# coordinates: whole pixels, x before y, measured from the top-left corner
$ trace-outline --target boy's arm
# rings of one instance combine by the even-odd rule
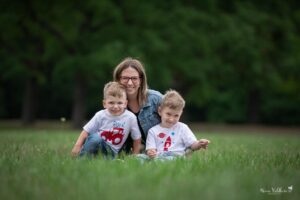
[[[151,158],[153,158],[157,156],[157,148],[155,140],[155,132],[153,128],[151,128],[148,132],[147,138],[146,141],[146,154]]]
[[[210,142],[209,140],[205,139],[201,139],[197,141],[196,141],[191,145],[191,149],[194,150],[199,150],[201,148],[206,149],[208,145]]]
[[[133,141],[133,154],[139,154],[140,153],[141,143],[141,138],[138,139],[134,140]]]
[[[74,156],[77,156],[79,153],[83,145],[83,144],[88,136],[88,132],[87,132],[84,130],[83,130],[77,140],[73,148],[71,153],[73,157]]]

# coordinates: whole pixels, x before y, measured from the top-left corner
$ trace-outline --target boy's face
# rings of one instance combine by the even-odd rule
[[[105,99],[103,101],[103,107],[109,111],[111,115],[116,116],[118,116],[122,114],[127,106],[127,101],[125,93],[122,97],[119,97],[109,96]]]
[[[165,128],[169,128],[176,124],[179,120],[181,116],[183,110],[181,109],[179,109],[175,110],[168,107],[164,107],[164,108],[159,107],[158,110],[158,112],[161,117],[161,126]]]

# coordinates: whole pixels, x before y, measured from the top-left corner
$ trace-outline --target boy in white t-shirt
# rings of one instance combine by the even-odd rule
[[[146,143],[146,151],[147,155],[151,158],[162,159],[173,159],[179,156],[184,156],[188,148],[189,149],[193,150],[198,150],[201,148],[206,149],[210,141],[205,139],[197,140],[194,134],[186,124],[179,122],[181,116],[185,105],[185,101],[179,93],[173,90],[170,90],[166,92],[158,109],[158,112],[161,117],[161,123],[151,128],[148,133]]]
[[[140,149],[141,139],[141,134],[138,125],[136,116],[130,111],[126,110],[127,104],[127,99],[125,87],[116,82],[110,82],[105,85],[104,89],[104,93],[103,106],[105,109],[101,110],[95,114],[93,118],[84,126],[82,131],[72,151],[73,156],[81,155],[97,155],[100,149],[102,154],[105,158],[110,157],[114,158],[117,155],[130,133],[133,140],[133,153],[138,154]]]

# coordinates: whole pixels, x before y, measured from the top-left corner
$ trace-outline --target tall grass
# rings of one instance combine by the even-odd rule
[[[195,152],[191,157],[174,161],[162,162],[148,162],[143,164],[138,160],[129,156],[121,160],[108,161],[100,158],[94,159],[74,159],[70,157],[70,151],[79,133],[70,131],[20,130],[0,130],[0,144],[1,158],[0,156],[1,178],[0,199],[90,199],[147,199],[174,199],[178,200],[191,199],[300,199],[300,136],[293,135],[225,134],[198,134],[199,138],[207,138],[212,141],[208,150]],[[287,190],[289,186],[293,186],[292,191]]]

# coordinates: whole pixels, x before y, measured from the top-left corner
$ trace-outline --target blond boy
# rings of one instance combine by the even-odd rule
[[[104,93],[103,106],[105,109],[101,110],[95,114],[93,118],[84,126],[82,131],[76,143],[73,148],[72,153],[73,156],[81,155],[98,155],[99,149],[104,157],[110,157],[114,158],[119,152],[124,143],[129,135],[130,134],[134,142],[133,149],[133,153],[135,154],[139,153],[141,140],[141,134],[137,122],[136,116],[131,112],[126,109],[127,105],[127,101],[126,90],[123,86],[116,82],[110,82],[105,85],[103,93]]]
[[[179,121],[183,111],[185,105],[185,101],[179,93],[174,90],[170,90],[166,92],[158,109],[158,112],[161,117],[161,123],[151,128],[148,133],[146,144],[146,151],[147,155],[151,158],[161,158],[172,159],[178,156],[184,156],[188,148],[194,151],[202,148],[205,149],[207,148],[209,141],[205,139],[197,140],[193,133],[187,125]]]

